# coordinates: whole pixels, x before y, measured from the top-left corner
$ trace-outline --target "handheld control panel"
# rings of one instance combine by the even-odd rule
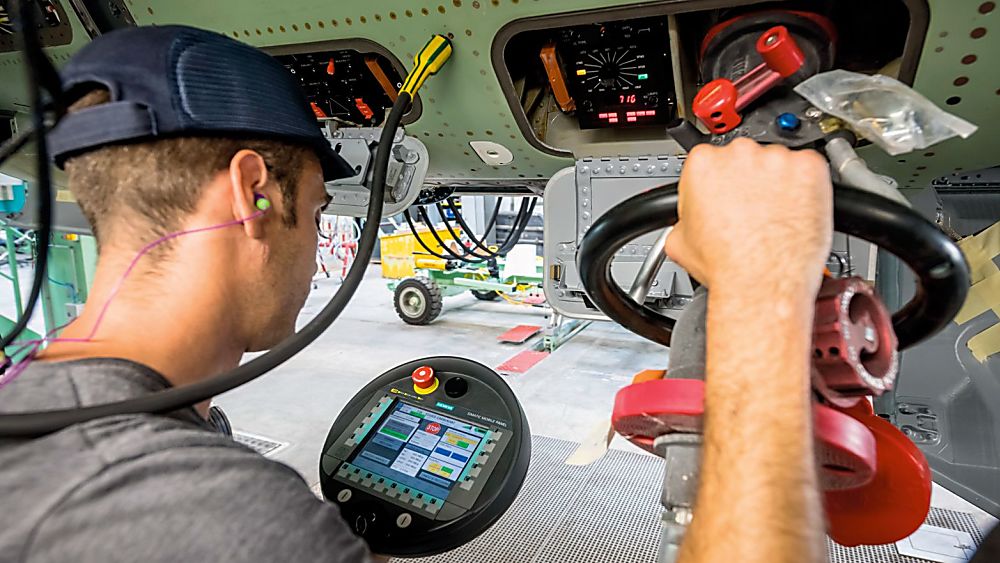
[[[436,357],[413,361],[390,370],[367,385],[348,404],[332,426],[321,456],[321,483],[324,496],[336,504],[354,532],[365,539],[374,553],[398,557],[415,557],[441,553],[467,543],[491,526],[510,506],[524,481],[530,456],[530,432],[526,418],[513,393],[499,375],[479,363],[456,357]]]

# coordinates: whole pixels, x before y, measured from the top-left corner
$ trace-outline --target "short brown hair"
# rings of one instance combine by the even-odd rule
[[[135,143],[107,146],[72,157],[65,164],[69,187],[91,225],[99,244],[103,233],[126,214],[145,220],[141,227],[160,237],[177,229],[182,215],[193,212],[202,194],[201,189],[215,174],[228,168],[234,155],[242,149],[255,150],[265,159],[271,176],[279,184],[286,211],[281,218],[288,227],[296,225],[295,205],[299,173],[312,149],[282,141],[214,136],[192,136],[167,138]],[[111,99],[107,90],[97,89],[86,94],[70,107],[70,112],[106,103]]]

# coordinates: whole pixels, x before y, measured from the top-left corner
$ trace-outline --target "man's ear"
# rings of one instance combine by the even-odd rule
[[[269,193],[270,178],[266,163],[261,155],[253,150],[243,149],[236,153],[231,160],[229,168],[229,176],[234,217],[242,219],[256,217],[251,220],[244,221],[243,228],[247,236],[258,239],[264,236],[264,222],[255,203],[255,193],[259,193],[271,201],[275,201],[275,194]]]

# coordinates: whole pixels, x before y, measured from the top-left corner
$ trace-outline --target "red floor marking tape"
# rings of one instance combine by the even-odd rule
[[[524,373],[549,355],[549,352],[539,351],[527,350],[519,353],[497,367],[498,371],[504,373]]]
[[[509,343],[514,343],[521,344],[540,331],[542,327],[533,325],[519,325],[497,337],[498,341]]]

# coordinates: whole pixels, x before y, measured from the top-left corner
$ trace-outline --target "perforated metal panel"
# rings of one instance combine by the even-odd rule
[[[926,563],[927,560],[899,555],[894,544],[874,546],[861,546],[853,548],[847,548],[839,545],[827,539],[831,563]],[[970,514],[938,508],[932,508],[925,524],[967,532],[973,537],[977,546],[982,542],[983,536],[974,519]]]
[[[517,499],[508,512],[489,530],[469,544],[446,554],[417,560],[428,563],[509,563],[513,562],[562,563],[655,563],[659,537],[659,488],[662,475],[662,460],[656,457],[613,450],[595,464],[583,467],[565,465],[565,460],[579,444],[566,441],[536,436],[533,440],[531,463],[526,481]]]
[[[563,462],[578,445],[571,442],[543,437],[533,437],[531,465],[525,484],[513,506],[495,525],[474,541],[454,551],[433,557],[411,560],[426,563],[505,563],[520,562],[543,563],[655,563],[659,540],[659,491],[662,467],[662,459],[642,454],[613,450],[596,463],[585,467],[568,466]],[[847,548],[828,541],[831,563],[927,563],[920,560],[898,555],[894,545]],[[972,535],[977,545],[983,540],[983,534],[970,514],[932,507],[927,524],[964,531]]]
[[[422,117],[407,130],[422,138],[433,160],[428,179],[447,179],[474,184],[498,178],[520,183],[539,182],[571,163],[570,159],[546,154],[529,144],[514,119],[492,63],[493,42],[501,29],[517,19],[630,6],[646,10],[694,10],[722,5],[746,4],[746,0],[709,1],[625,0],[295,0],[280,2],[233,0],[130,0],[125,4],[136,23],[143,25],[188,24],[216,30],[262,48],[343,39],[367,39],[381,44],[407,66],[432,33],[443,33],[453,37],[456,52],[445,70],[425,85],[420,94],[426,105]],[[921,188],[941,174],[996,165],[1000,128],[995,127],[998,85],[995,76],[1000,47],[996,2],[987,0],[926,0],[930,23],[925,35],[913,40],[923,45],[915,80],[916,89],[934,102],[981,127],[968,141],[954,140],[928,150],[892,157],[873,146],[861,151],[877,171],[895,176],[904,188]],[[18,53],[0,54],[0,107],[24,112],[27,95],[23,64]],[[474,139],[500,143],[516,157],[510,166],[486,166],[467,144]],[[73,43],[46,51],[58,66],[88,42],[88,35],[75,13],[69,13]],[[32,178],[35,165],[26,154],[21,160],[7,162],[7,169],[17,177]]]
[[[256,435],[249,434],[242,432],[233,432],[233,440],[252,449],[258,453],[265,456],[271,455],[281,448],[288,444],[276,441]]]
[[[509,510],[495,525],[474,541],[456,550],[438,556],[414,560],[430,563],[504,563],[533,560],[536,556],[552,539],[556,528],[570,510],[578,509],[575,500],[580,494],[581,486],[593,470],[593,466],[587,467],[567,466],[564,462],[577,445],[571,442],[542,437],[533,437],[532,457],[527,478],[516,500]]]
[[[593,466],[573,497],[572,504],[553,530],[548,541],[533,560],[542,563],[564,563],[569,560],[607,563],[655,561],[659,541],[660,485],[662,478],[662,464],[660,458],[624,452],[614,451]],[[577,448],[574,443],[570,450]]]

